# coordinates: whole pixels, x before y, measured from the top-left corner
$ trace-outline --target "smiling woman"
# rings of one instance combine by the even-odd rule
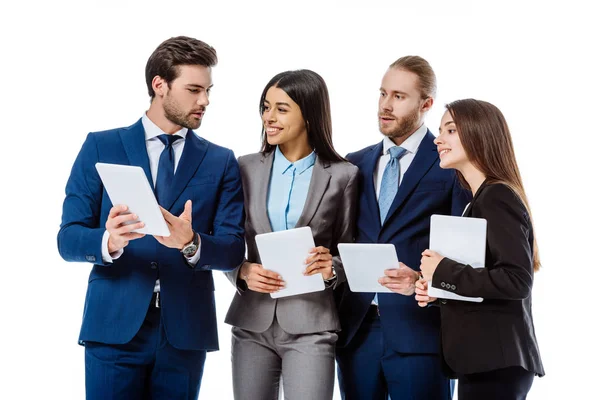
[[[333,290],[346,279],[337,250],[337,244],[352,241],[357,191],[357,168],[344,160],[333,148],[329,98],[324,80],[313,71],[300,70],[278,73],[266,86],[259,101],[263,125],[263,151],[239,158],[247,214],[245,227],[248,258],[239,268],[226,274],[237,289],[225,322],[232,325],[232,361],[234,395],[236,399],[276,399],[281,375],[286,399],[331,399],[334,385],[334,350],[340,325],[335,307]],[[270,295],[285,286],[285,278],[262,267],[255,241],[256,234],[289,229],[310,226],[317,246],[307,255],[305,275],[320,274],[326,283],[324,291],[274,299]]]
[[[435,140],[440,158],[440,166],[445,169],[455,169],[461,182],[473,192],[473,199],[464,212],[464,217],[481,218],[487,220],[486,253],[485,268],[474,268],[426,249],[420,262],[423,279],[417,283],[416,298],[422,308],[437,299],[428,297],[426,289],[428,280],[435,287],[451,287],[454,293],[464,296],[485,298],[482,303],[474,303],[452,300],[440,300],[442,355],[449,373],[458,379],[458,400],[499,398],[509,400],[524,400],[531,387],[535,375],[541,376],[545,374],[538,347],[532,316],[532,290],[534,275],[540,265],[531,214],[514,152],[511,135],[503,115],[497,107],[484,101],[465,99],[449,103],[440,125],[440,134]]]

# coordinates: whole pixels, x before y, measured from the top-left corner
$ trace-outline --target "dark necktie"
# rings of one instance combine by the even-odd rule
[[[164,207],[169,191],[171,183],[174,177],[175,161],[173,146],[173,143],[177,140],[182,138],[177,135],[163,134],[156,137],[165,145],[165,147],[160,155],[155,188],[157,200],[160,205]]]

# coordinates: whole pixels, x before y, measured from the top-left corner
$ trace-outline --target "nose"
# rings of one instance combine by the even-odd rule
[[[393,110],[392,106],[391,97],[386,95],[387,96],[382,96],[380,97],[380,101],[379,103],[381,111],[390,112]]]
[[[434,144],[438,146],[442,144],[443,142],[442,137],[442,133],[440,133],[434,140]]]
[[[201,91],[197,99],[197,105],[200,106],[204,107],[208,106],[210,102],[209,100],[208,93],[205,91]]]
[[[274,122],[275,120],[274,114],[272,109],[265,109],[263,112],[263,121],[266,122]]]

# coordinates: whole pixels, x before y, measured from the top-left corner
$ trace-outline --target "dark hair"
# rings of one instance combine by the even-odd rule
[[[274,86],[283,90],[299,107],[306,124],[309,144],[321,159],[332,162],[346,160],[335,151],[332,141],[332,127],[329,96],[326,84],[321,76],[310,70],[303,69],[279,73],[271,79],[262,92],[259,109],[262,117],[265,108],[264,103],[268,89]],[[269,144],[263,126],[262,135],[262,151],[264,155],[274,150],[275,146]]]
[[[419,87],[423,101],[428,98],[435,98],[437,87],[436,76],[431,66],[426,60],[419,56],[406,56],[400,58],[391,64],[389,68],[394,68],[408,71],[417,75],[419,79]]]
[[[497,107],[487,102],[473,99],[456,100],[446,106],[456,125],[459,137],[467,157],[485,176],[487,181],[491,183],[501,183],[509,187],[525,205],[531,220],[531,212],[516,159],[510,132],[504,116]],[[534,272],[540,269],[540,263],[537,244],[534,236],[533,260]],[[468,184],[462,174],[457,170],[458,178],[463,187],[469,188]]]
[[[215,49],[204,42],[196,39],[184,36],[178,36],[166,40],[158,46],[148,59],[145,70],[145,76],[149,97],[154,98],[155,94],[151,84],[155,76],[159,76],[165,80],[170,88],[170,83],[179,76],[179,65],[199,65],[208,67],[212,67],[216,65],[218,61]]]

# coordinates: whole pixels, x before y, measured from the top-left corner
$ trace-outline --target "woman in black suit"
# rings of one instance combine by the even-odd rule
[[[441,335],[443,358],[447,372],[458,379],[459,400],[478,399],[525,400],[535,375],[544,376],[544,371],[540,357],[532,319],[531,298],[534,271],[538,270],[540,265],[529,208],[513,149],[510,133],[503,115],[498,108],[489,103],[472,99],[450,102],[441,122],[440,133],[435,141],[440,157],[440,167],[455,169],[462,184],[473,192],[473,199],[464,212],[465,217],[483,218],[487,220],[487,236],[485,268],[474,268],[441,256],[432,250],[424,250],[421,262],[422,279],[417,283],[416,299],[421,307],[438,299],[427,297],[427,281],[432,281],[433,287],[446,288],[459,295],[485,298],[481,303],[446,300],[437,301],[441,309]]]

